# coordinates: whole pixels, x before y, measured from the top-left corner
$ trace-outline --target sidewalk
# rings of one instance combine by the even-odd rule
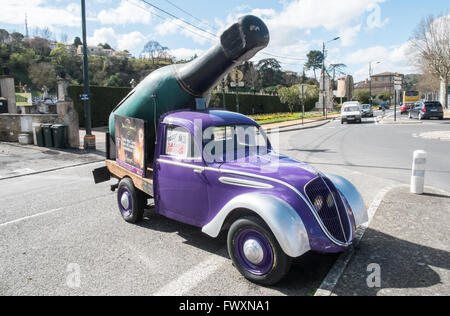
[[[97,137],[96,138],[96,150],[102,152],[106,152],[106,134],[109,130],[108,127],[102,127],[100,128],[93,128],[92,130],[92,134]],[[86,133],[85,129],[80,128],[79,134],[80,140],[80,147],[82,150],[84,142],[84,137]]]
[[[384,198],[362,240],[355,250],[352,258],[343,274],[337,283],[332,294],[338,296],[377,296],[407,296],[450,295],[450,194],[428,188],[425,195],[416,195],[410,194],[408,188],[404,186],[392,189]],[[367,280],[373,280],[371,275],[374,271],[370,264],[379,264],[381,288],[370,288],[367,284]]]
[[[86,164],[103,161],[104,159],[104,154],[100,152],[87,152],[83,150],[63,149],[54,149],[39,147],[32,145],[20,145],[17,143],[12,143],[0,142],[0,180],[34,174]]]
[[[409,117],[404,115],[397,115],[397,119],[395,122],[394,118],[395,119],[394,115],[389,115],[387,116],[379,116],[375,118],[375,121],[379,124],[392,125],[390,124],[406,125],[423,124],[423,121],[409,119]]]

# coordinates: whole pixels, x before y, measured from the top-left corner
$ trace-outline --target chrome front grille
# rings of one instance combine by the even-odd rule
[[[309,199],[316,213],[320,219],[322,224],[332,238],[341,243],[347,244],[351,238],[351,228],[348,216],[343,202],[339,193],[331,181],[327,178],[318,176],[320,177],[313,180],[305,186],[305,192]]]

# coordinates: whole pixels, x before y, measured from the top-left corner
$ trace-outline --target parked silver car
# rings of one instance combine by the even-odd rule
[[[361,104],[361,108],[362,116],[365,117],[374,117],[373,107],[369,104],[363,104],[362,106]]]

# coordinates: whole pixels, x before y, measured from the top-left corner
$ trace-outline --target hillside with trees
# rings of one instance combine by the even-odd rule
[[[82,55],[77,54],[77,47],[82,44],[81,40],[77,37],[72,45],[57,43],[42,37],[25,38],[22,34],[16,32],[9,34],[6,30],[0,29],[0,75],[10,75],[14,76],[17,84],[26,85],[35,91],[41,89],[43,85],[51,89],[55,88],[57,77],[68,78],[73,85],[81,85],[83,81],[82,64]],[[89,55],[89,76],[91,85],[119,87],[128,87],[132,79],[140,81],[153,71],[168,64],[157,59],[139,59],[122,57]],[[103,49],[113,49],[108,43],[98,43]]]

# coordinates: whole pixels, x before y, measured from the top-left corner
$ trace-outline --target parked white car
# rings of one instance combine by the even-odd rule
[[[351,122],[362,123],[362,113],[361,106],[358,101],[354,101],[352,102],[345,102],[342,107],[341,112],[341,122],[343,125],[346,121],[348,123]]]

